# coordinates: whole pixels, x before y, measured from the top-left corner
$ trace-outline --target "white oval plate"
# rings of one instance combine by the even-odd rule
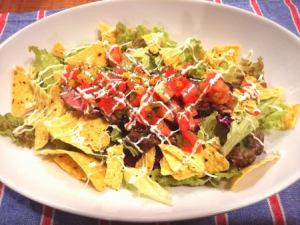
[[[100,20],[113,24],[121,20],[130,25],[141,23],[148,25],[162,25],[179,41],[194,35],[202,40],[205,47],[209,47],[220,44],[228,44],[237,43],[241,45],[243,52],[253,49],[256,55],[260,55],[264,57],[266,67],[265,71],[267,79],[273,85],[285,87],[287,91],[287,97],[290,102],[300,102],[300,81],[299,77],[300,65],[300,40],[290,32],[267,20],[238,9],[226,6],[217,5],[209,2],[175,0],[171,1],[160,1],[122,0],[98,2],[73,8],[56,14],[31,25],[11,37],[0,46],[0,100],[1,106],[0,113],[4,113],[10,110],[10,79],[12,68],[16,65],[28,65],[30,57],[27,49],[29,45],[36,45],[42,47],[50,48],[55,42],[61,41],[67,48],[97,39],[97,25]],[[166,221],[207,216],[245,206],[263,199],[285,188],[300,178],[299,162],[300,164],[299,138],[300,128],[299,123],[296,129],[276,136],[267,148],[281,150],[282,158],[253,186],[240,192],[234,192],[203,187],[195,188],[180,187],[172,189],[173,206],[167,206],[142,198],[138,198],[128,191],[122,190],[118,192],[111,190],[99,193],[70,177],[52,164],[43,161],[29,150],[16,147],[6,139],[0,138],[0,175],[1,181],[18,192],[34,200],[59,209],[87,216],[126,221]]]

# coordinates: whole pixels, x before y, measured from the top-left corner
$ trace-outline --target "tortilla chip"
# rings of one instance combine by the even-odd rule
[[[84,172],[72,158],[68,155],[61,154],[53,157],[53,161],[58,164],[61,168],[73,177],[79,180],[86,181],[87,179],[86,175]]]
[[[180,180],[182,180],[196,175],[199,176],[204,176],[205,167],[203,158],[202,157],[200,153],[190,154],[186,153],[177,147],[173,145],[169,145],[161,144],[160,147],[162,151],[164,156],[160,163],[162,170],[162,174],[165,175],[172,175],[175,179]]]
[[[58,58],[61,59],[65,58],[64,57],[64,50],[65,50],[62,44],[60,43],[55,43],[53,47],[51,52],[52,54],[53,55]]]
[[[107,24],[101,22],[99,25],[100,36],[102,41],[107,41],[111,44],[117,43],[116,42],[116,35],[115,28],[111,26],[110,26]]]
[[[218,152],[218,143],[212,142],[213,143],[206,144],[205,148],[199,153],[192,154],[183,152],[182,150],[175,146],[171,145],[159,145],[162,151],[164,156],[160,162],[161,170],[162,175],[172,175],[175,179],[180,180],[186,179],[195,176],[202,177],[206,175],[206,173],[214,173],[228,170],[230,165],[226,158],[222,154]]]
[[[107,158],[106,165],[107,163],[107,168],[104,181],[106,185],[111,187],[114,189],[118,190],[121,188],[123,179],[123,172],[124,160],[123,145],[115,145],[107,149]]]
[[[96,42],[98,43],[93,44],[85,49],[76,54],[65,59],[65,61],[69,64],[75,65],[79,65],[83,63],[91,64],[93,66],[102,67],[106,65],[106,53],[104,45],[100,42]]]
[[[40,123],[38,123],[35,127],[35,134],[34,149],[40,149],[44,147],[48,142],[49,138],[49,134],[47,129],[42,122]]]
[[[144,154],[143,154],[141,158],[136,162],[135,167],[138,168],[146,167],[148,172],[150,172],[154,169],[153,168],[155,161],[156,150],[154,146],[153,148],[152,148]]]
[[[28,111],[32,110],[32,109],[34,105],[34,98],[33,91],[31,87],[29,78],[26,76],[25,71],[22,67],[18,67],[14,70],[13,74],[12,87],[12,112],[13,116],[17,117],[21,117],[25,115]]]
[[[283,123],[282,128],[283,129],[290,129],[295,127],[296,123],[300,113],[300,104],[294,104],[296,105],[292,105],[287,108],[286,111],[285,115],[284,115],[282,123]]]
[[[93,154],[94,151],[99,152],[104,148],[109,145],[110,141],[110,136],[105,130],[107,129],[108,125],[106,121],[100,118],[94,118],[96,119],[79,117],[71,113],[67,113],[62,116],[54,117],[48,119],[44,123],[52,137],[74,146],[78,148],[87,154]]]
[[[210,144],[206,144],[204,149],[200,153],[204,161],[205,167],[205,171],[209,173],[213,173],[225,171],[229,169],[230,164],[226,158],[225,157],[225,156],[218,152],[217,148]]]
[[[51,150],[49,149],[50,150],[45,150],[39,151],[39,154],[46,155],[68,155],[77,165],[84,173],[88,181],[91,181],[92,184],[97,191],[102,191],[104,190],[106,186],[104,182],[105,172],[106,174],[106,168],[104,163],[90,156],[88,156],[82,153],[70,151],[62,149]],[[84,178],[81,173],[79,169],[74,167],[74,163],[70,163],[70,159],[66,159],[68,158],[57,160],[57,157],[55,162],[59,162],[59,165],[70,174],[75,176],[76,175],[77,180],[78,178],[79,177]]]
[[[252,176],[247,176],[256,171],[259,172],[259,169],[262,170],[262,167],[271,163],[272,162],[273,162],[280,158],[281,157],[277,154],[274,154],[269,157],[251,165],[247,167],[240,170],[240,175],[238,176],[233,177],[230,182],[231,191],[232,190],[236,191],[239,189],[244,189],[244,187],[242,186],[248,187],[254,184],[254,183],[258,181],[257,177],[255,177],[255,180],[250,181],[251,185],[249,185],[249,183],[246,184],[248,185],[242,185],[243,181],[247,179],[244,179]],[[263,171],[263,174],[270,168],[268,167]],[[261,174],[260,173],[259,178],[263,175]]]

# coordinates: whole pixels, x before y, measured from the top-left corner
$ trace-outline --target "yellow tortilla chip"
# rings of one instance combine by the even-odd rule
[[[277,153],[273,155],[260,161],[240,170],[240,175],[238,176],[233,177],[230,182],[231,189],[235,191],[243,189],[252,185],[256,183],[258,180],[269,168],[270,167],[265,167],[263,166],[271,165],[270,163],[275,161],[281,157]],[[256,176],[251,177],[251,173],[255,173],[253,172],[261,172]],[[251,179],[249,180],[245,179],[247,178]]]
[[[195,176],[201,177],[206,175],[206,173],[214,173],[228,170],[230,165],[226,158],[222,154],[218,152],[218,143],[211,142],[213,143],[206,144],[205,148],[199,153],[192,154],[183,152],[182,150],[175,146],[171,145],[159,145],[162,151],[164,156],[160,162],[161,170],[162,175],[172,175],[175,179],[180,180],[186,179],[190,177]]]
[[[160,163],[162,170],[162,174],[165,175],[172,175],[175,179],[180,180],[188,178],[197,175],[202,176],[200,175],[204,176],[205,167],[204,162],[201,155],[199,153],[193,154],[189,154],[185,153],[180,149],[177,147],[173,145],[169,145],[161,144],[160,147],[162,151],[164,156]]]
[[[51,53],[55,56],[60,59],[63,59],[64,57],[64,48],[62,44],[60,43],[55,43],[52,49]]]
[[[123,172],[124,160],[123,145],[116,145],[107,149],[107,158],[106,165],[107,163],[107,168],[104,181],[106,185],[111,187],[114,189],[118,190],[121,188],[123,179]]]
[[[52,137],[74,146],[80,149],[87,154],[93,154],[95,150],[95,152],[100,152],[104,148],[109,145],[110,141],[110,136],[105,130],[107,129],[108,125],[106,121],[100,118],[87,118],[79,117],[71,113],[67,113],[62,116],[49,118],[44,123]]]
[[[116,42],[116,35],[115,28],[111,26],[107,25],[109,24],[103,23],[102,22],[100,23],[98,28],[100,32],[100,36],[102,41],[107,41],[111,44],[117,43]]]
[[[229,169],[230,164],[226,158],[225,157],[225,156],[218,152],[218,151],[214,146],[210,144],[206,144],[204,149],[200,153],[204,161],[205,167],[205,171],[209,173],[213,173],[225,171]]]
[[[90,64],[93,66],[102,67],[106,65],[106,51],[104,45],[100,42],[96,42],[98,43],[93,44],[85,49],[76,54],[65,59],[65,60],[68,64],[79,65],[82,63],[85,63]]]
[[[78,165],[70,156],[65,154],[61,154],[53,157],[53,161],[58,164],[61,168],[73,177],[77,179],[82,181],[86,181],[87,179],[86,175],[84,172]]]
[[[295,127],[296,123],[300,113],[300,104],[290,105],[286,110],[286,112],[283,118],[282,125],[282,129],[290,129]]]
[[[49,138],[49,134],[47,129],[42,122],[39,122],[35,127],[35,134],[34,149],[40,149],[44,147],[48,142]]]
[[[51,150],[49,149],[50,150],[45,150],[39,151],[39,154],[46,155],[67,155],[81,168],[85,175],[88,181],[91,181],[92,184],[97,191],[102,191],[104,190],[106,186],[104,182],[104,179],[106,171],[106,167],[104,163],[90,156],[86,155],[82,153],[70,151],[62,149]],[[74,166],[74,163],[68,164],[70,161],[70,159],[62,159],[58,160],[57,157],[55,162],[58,162],[60,166],[70,174],[75,176],[78,177],[82,176],[82,174],[78,168],[73,168],[70,166]]]
[[[153,148],[152,148],[144,154],[142,156],[136,163],[135,167],[137,168],[146,167],[148,172],[150,172],[154,169],[153,168],[155,161],[156,150],[154,146]]]
[[[33,108],[34,104],[34,98],[33,91],[31,87],[29,78],[26,76],[24,68],[18,67],[14,70],[13,74],[12,85],[12,114],[16,117],[21,117],[24,115]]]

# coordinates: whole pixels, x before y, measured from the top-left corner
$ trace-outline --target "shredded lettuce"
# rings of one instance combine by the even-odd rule
[[[8,137],[16,144],[20,146],[27,147],[33,147],[34,143],[34,129],[31,128],[33,127],[26,127],[25,126],[26,130],[18,135],[15,135],[13,132],[16,128],[23,125],[23,119],[14,117],[11,113],[8,113],[4,115],[0,115],[0,135]]]
[[[162,203],[170,205],[171,203],[171,197],[170,193],[147,175],[147,171],[142,168],[140,169],[130,167],[126,167],[124,170],[124,178],[126,183],[129,187],[130,189],[134,189],[139,194]]]
[[[221,150],[224,156],[228,155],[235,145],[242,141],[246,136],[259,127],[259,123],[257,118],[253,116],[246,114],[242,119],[240,122],[236,121],[236,120],[232,122],[229,133],[227,135],[227,140],[221,149]]]

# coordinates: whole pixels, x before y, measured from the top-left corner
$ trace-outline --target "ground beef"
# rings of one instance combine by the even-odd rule
[[[241,168],[246,167],[252,164],[255,160],[257,155],[259,155],[263,152],[264,146],[260,143],[264,141],[264,135],[262,131],[258,130],[257,130],[253,132],[253,135],[251,134],[247,136],[246,137],[242,142],[242,146],[241,144],[236,145],[226,158],[235,166]],[[260,141],[256,140],[257,137]]]
[[[244,143],[245,147],[250,148],[255,150],[255,154],[258,155],[259,155],[263,152],[264,146],[262,143],[264,142],[264,135],[262,131],[258,130],[256,130],[251,134],[247,136],[244,140]],[[259,139],[260,141],[256,140]]]
[[[226,143],[227,139],[227,135],[230,130],[230,128],[226,125],[222,123],[218,122],[217,123],[214,130],[214,133],[218,138],[219,136],[220,144],[223,145]]]
[[[210,103],[206,103],[200,102],[195,105],[197,106],[195,106],[198,113],[198,116],[196,117],[204,117],[209,116],[212,112],[213,114],[214,108]]]
[[[256,158],[255,151],[252,150],[254,149],[249,149],[241,147],[240,143],[233,148],[233,149],[226,158],[235,166],[239,168],[242,168],[250,165],[254,162]]]
[[[130,140],[131,141],[137,143],[142,137],[143,139],[138,145],[141,150],[145,152],[149,150],[151,148],[159,144],[160,142],[156,135],[152,133],[148,138],[143,138],[150,134],[150,132],[149,128],[146,127],[139,124],[137,125],[131,129],[127,135],[127,136]]]

